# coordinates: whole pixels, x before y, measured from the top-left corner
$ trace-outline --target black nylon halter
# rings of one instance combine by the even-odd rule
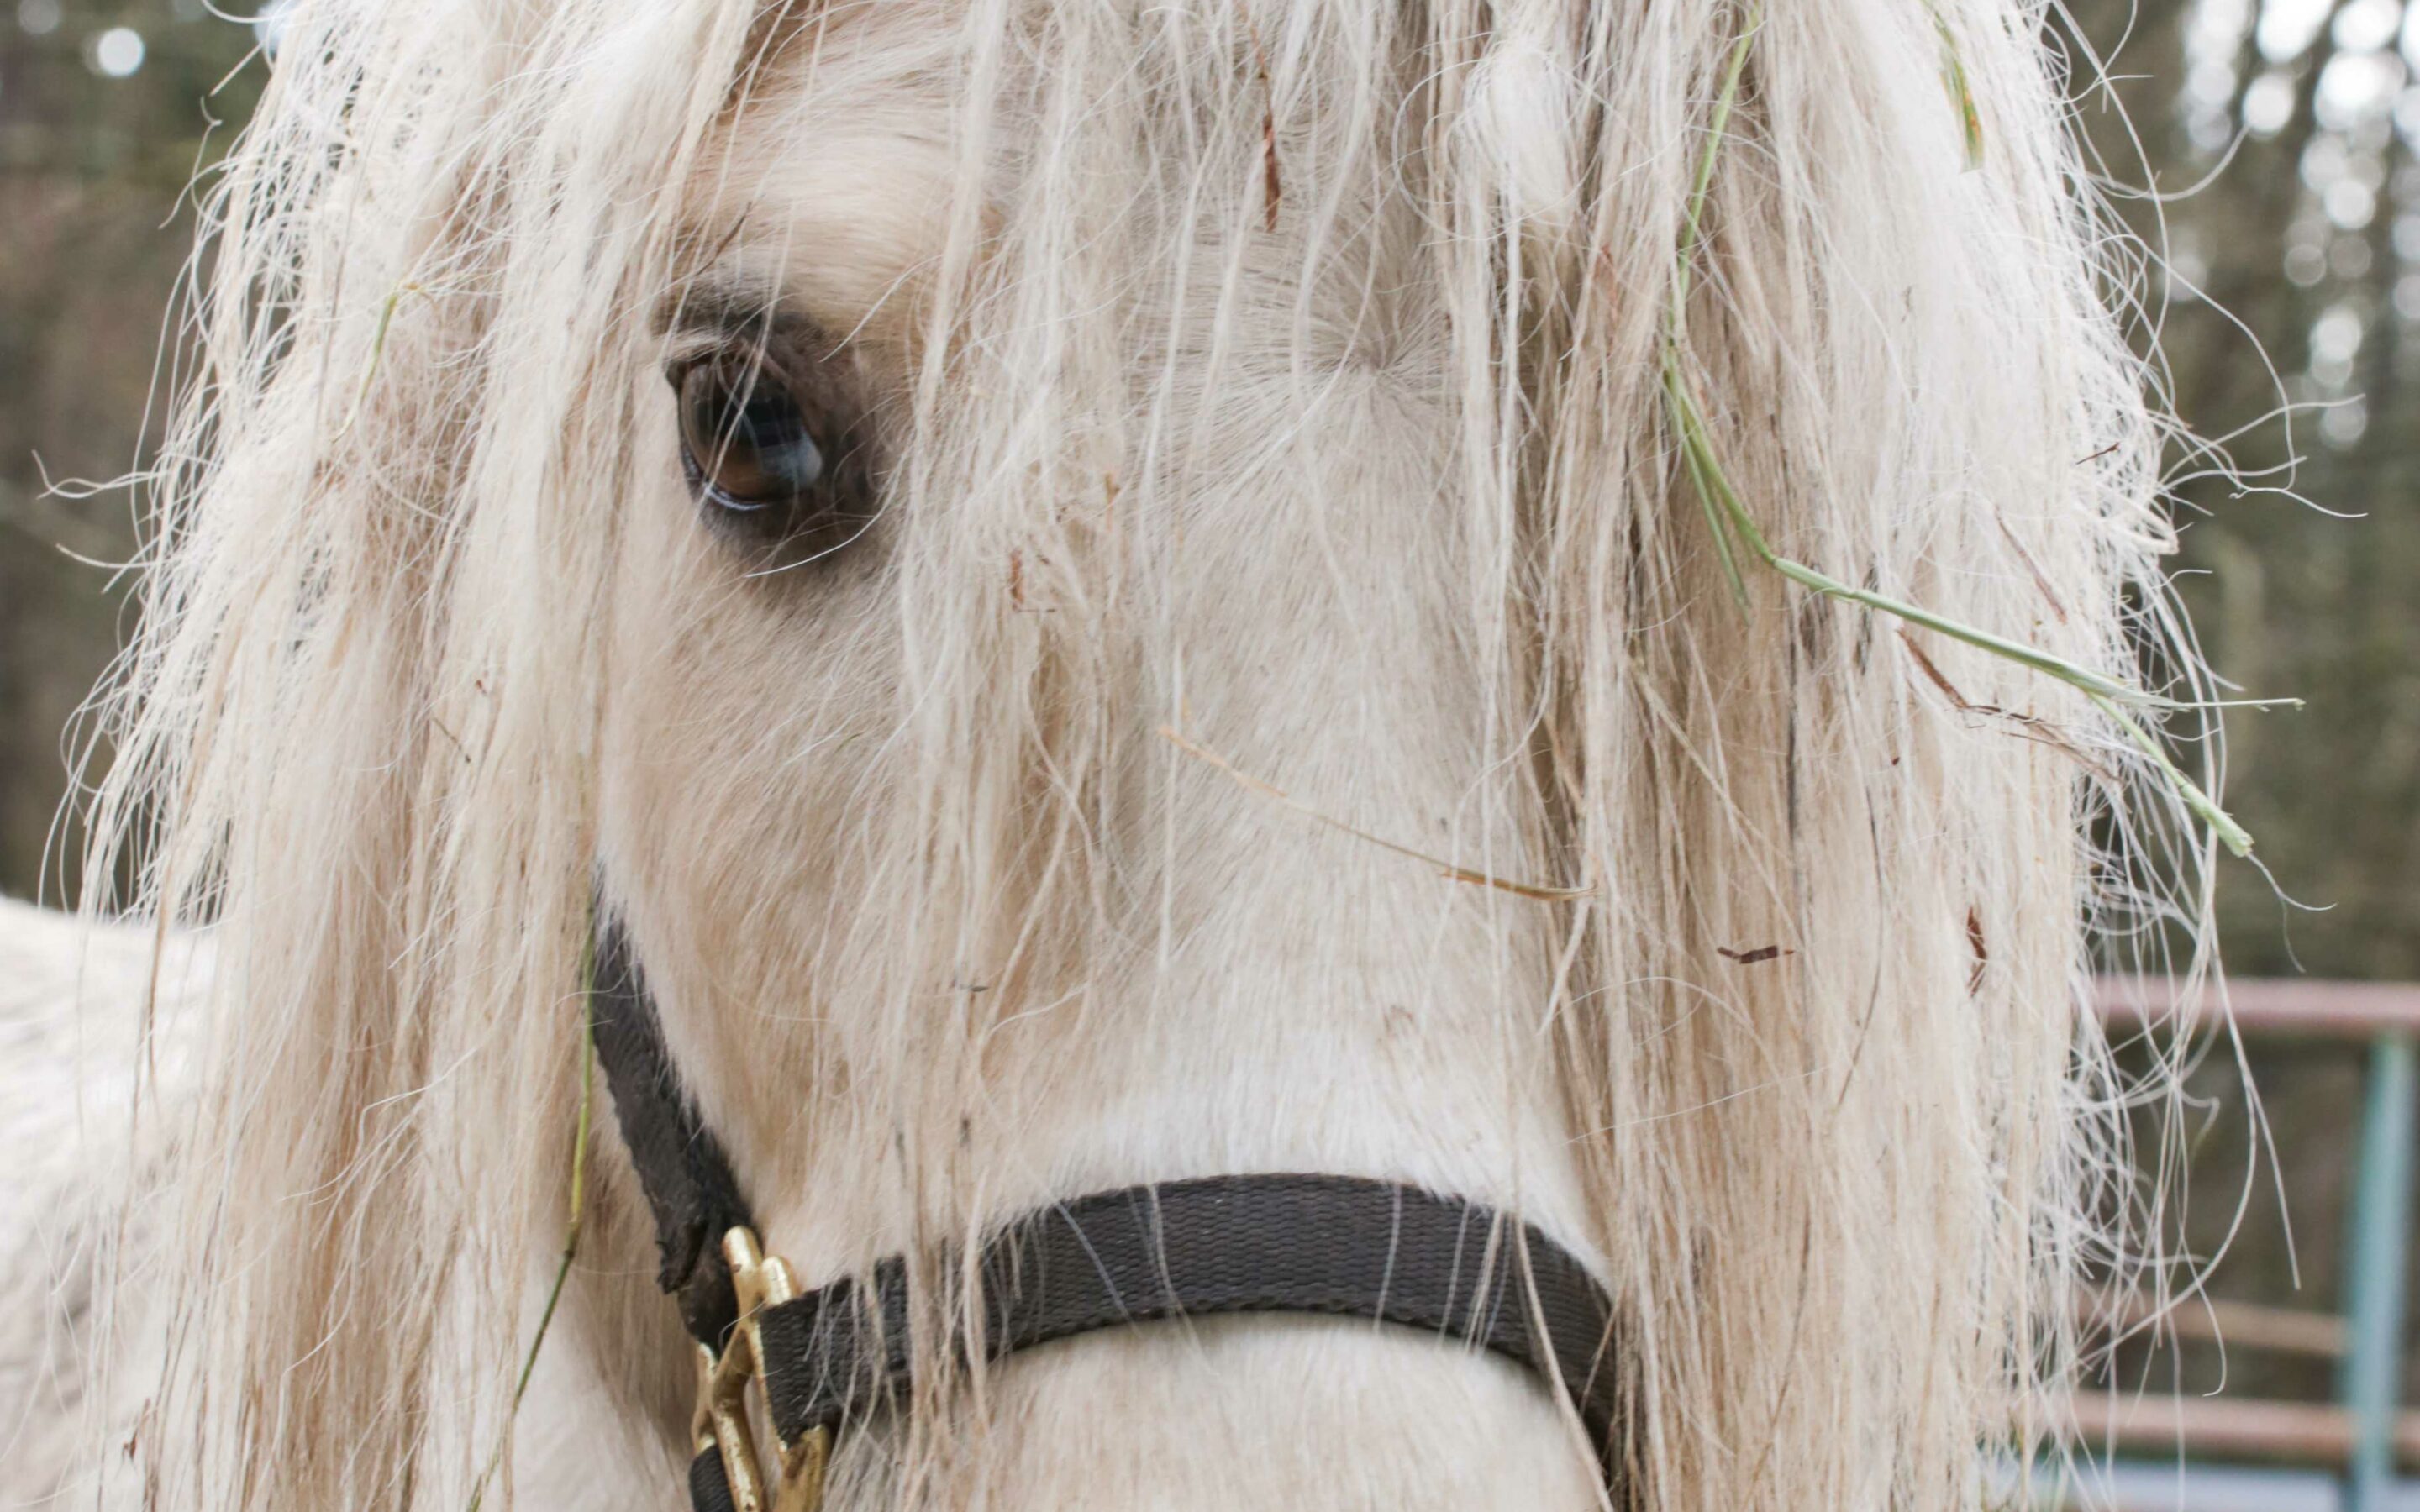
[[[1253,1313],[1313,1314],[1401,1325],[1508,1356],[1565,1393],[1609,1464],[1619,1410],[1610,1301],[1576,1257],[1532,1226],[1513,1226],[1487,1208],[1404,1184],[1325,1174],[1255,1173],[1170,1181],[1094,1194],[1036,1210],[987,1239],[979,1260],[981,1351],[988,1359],[1095,1330],[1175,1319]],[[623,931],[607,923],[597,939],[590,1022],[627,1148],[657,1223],[661,1288],[675,1298],[686,1328],[707,1350],[720,1350],[737,1319],[734,1279],[717,1241],[752,1221],[726,1157],[680,1082]],[[838,1432],[908,1396],[912,1356],[904,1260],[895,1257],[764,1311],[758,1323],[767,1409],[783,1442],[821,1429]],[[733,1502],[719,1452],[706,1447],[690,1468],[696,1512],[727,1512]]]

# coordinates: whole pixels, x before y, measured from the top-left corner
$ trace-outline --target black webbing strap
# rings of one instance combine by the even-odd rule
[[[703,1124],[673,1065],[657,1013],[619,924],[603,922],[595,940],[590,1003],[592,1036],[615,1107],[619,1128],[657,1226],[660,1287],[675,1300],[690,1335],[716,1349],[737,1317],[730,1269],[720,1249],[721,1237],[735,1226],[752,1226],[752,1218],[720,1143]]]
[[[1618,1408],[1609,1300],[1575,1256],[1532,1227],[1514,1227],[1488,1210],[1392,1182],[1326,1175],[1265,1174],[1209,1177],[1096,1194],[1037,1211],[1013,1224],[985,1246],[980,1350],[990,1359],[1094,1330],[1156,1320],[1251,1313],[1315,1314],[1403,1325],[1496,1351],[1562,1385],[1599,1446],[1609,1444]],[[760,1323],[768,1398],[773,1423],[786,1441],[818,1427],[837,1430],[876,1407],[904,1398],[911,1362],[903,1263],[894,1257],[875,1266],[872,1299],[853,1276],[768,1310]]]
[[[1487,1208],[1396,1183],[1328,1174],[1222,1175],[1094,1194],[1036,1211],[1008,1226],[985,1244],[979,1267],[981,1339],[954,1342],[993,1358],[1100,1329],[1161,1320],[1253,1313],[1313,1314],[1400,1325],[1497,1352],[1559,1384],[1609,1463],[1619,1409],[1610,1302],[1578,1258],[1533,1227],[1512,1225]],[[683,1088],[623,931],[608,921],[596,939],[590,1024],[624,1140],[657,1224],[661,1283],[693,1337],[718,1350],[736,1319],[737,1295],[719,1241],[730,1227],[753,1225],[727,1159]],[[768,1309],[760,1322],[767,1406],[784,1442],[816,1427],[837,1430],[907,1396],[913,1364],[904,1261],[892,1257],[874,1266],[870,1283],[853,1276]],[[709,1447],[690,1463],[689,1480],[695,1512],[731,1512],[734,1498],[720,1455]]]
[[[710,1445],[695,1454],[687,1472],[692,1512],[737,1512],[720,1448]]]

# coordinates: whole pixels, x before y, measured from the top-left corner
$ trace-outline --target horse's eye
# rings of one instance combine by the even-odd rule
[[[736,354],[710,358],[689,365],[677,378],[680,426],[686,464],[705,503],[738,516],[763,516],[768,526],[785,527],[802,517],[831,471],[826,445],[818,441],[809,419],[782,376],[761,363]]]

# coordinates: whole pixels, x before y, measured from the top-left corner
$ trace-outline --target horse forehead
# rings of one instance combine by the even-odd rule
[[[921,282],[939,267],[964,162],[952,137],[964,108],[957,3],[907,0],[889,5],[792,6],[779,39],[751,49],[776,57],[735,92],[713,147],[703,155],[683,196],[684,245],[736,285],[771,288],[826,330],[909,347]],[[1182,300],[1190,316],[1220,325],[1214,343],[1238,354],[1247,379],[1255,356],[1274,356],[1296,378],[1304,361],[1346,381],[1416,379],[1393,395],[1399,405],[1433,386],[1442,353],[1435,288],[1419,276],[1426,265],[1405,248],[1418,240],[1418,215],[1405,201],[1350,183],[1322,187],[1335,201],[1337,241],[1306,269],[1288,236],[1268,236],[1241,283],[1210,298]],[[996,115],[985,127],[994,160],[1016,161],[1019,112]],[[1183,347],[1213,343],[1211,333],[1179,325],[1157,333]],[[1214,243],[1233,234],[1214,210],[1192,229]],[[1148,198],[1140,186],[1103,197],[1141,211]],[[997,231],[1014,221],[993,203],[983,213]],[[1169,167],[1138,153],[1137,175]],[[1200,265],[1214,280],[1221,255]],[[1168,352],[1139,354],[1154,363]]]
[[[954,34],[941,7],[914,4],[815,8],[814,23],[799,23],[777,61],[752,71],[744,88],[737,90],[712,147],[702,156],[683,195],[684,241],[713,267],[695,270],[781,287],[786,301],[830,331],[879,337],[905,335],[914,280],[939,255],[945,237],[954,158],[947,142],[953,98],[946,49],[935,45]]]

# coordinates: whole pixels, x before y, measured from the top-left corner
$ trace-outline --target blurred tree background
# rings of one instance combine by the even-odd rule
[[[2420,978],[2420,0],[2072,0],[2046,35],[2071,62],[2075,108],[2122,210],[2152,251],[2144,325],[2160,332],[2174,407],[2195,438],[2221,439],[2256,488],[2232,486],[2179,445],[2173,458],[2186,530],[2179,569],[2211,662],[2251,692],[2307,698],[2305,711],[2233,717],[2227,796],[2285,894],[2329,911],[2289,909],[2254,866],[2229,864],[2218,897],[2227,960],[2238,974]],[[124,632],[124,582],[106,568],[134,549],[133,499],[122,489],[78,499],[45,493],[45,480],[115,477],[138,457],[155,393],[153,358],[193,224],[187,186],[241,121],[264,78],[257,24],[209,11],[202,0],[0,0],[0,892],[59,900],[73,877],[47,839],[66,783],[61,732]],[[2268,1172],[2250,1183],[2255,1205],[2215,1293],[2317,1307],[2335,1304],[2337,1223],[2360,1068],[2342,1051],[2264,1051],[2259,1072],[2294,1200],[2303,1287],[2298,1296]],[[2186,1240],[2203,1255],[2219,1247],[2256,1145],[2231,1067],[2213,1064],[2193,1083],[2208,1108]],[[2238,1360],[2235,1388],[2325,1396],[2323,1365]],[[2214,1357],[2125,1359],[2133,1380],[2215,1381]]]
[[[2412,611],[2420,568],[2420,223],[2419,6],[2374,0],[2082,0],[2080,28],[2107,60],[2108,87],[2077,91],[2083,121],[2136,232],[2165,259],[2146,290],[2165,357],[2174,409],[2197,439],[2222,439],[2253,490],[2210,474],[2180,448],[2172,455],[2186,522],[2180,580],[2212,665],[2248,691],[2305,697],[2305,711],[2230,717],[2227,796],[2284,893],[2327,912],[2288,911],[2256,869],[2229,868],[2219,898],[2227,959],[2236,972],[2420,980],[2420,616]]]
[[[0,894],[70,897],[74,869],[49,841],[68,779],[64,734],[70,718],[109,660],[124,629],[125,583],[102,564],[127,562],[135,547],[134,498],[122,488],[77,500],[46,485],[121,476],[153,432],[154,359],[194,224],[187,189],[248,113],[264,78],[254,27],[214,14],[199,0],[0,0]]]
[[[2226,962],[2235,975],[2420,979],[2420,0],[2075,0],[2053,34],[2074,61],[2076,109],[2120,210],[2159,259],[2146,280],[2145,328],[2156,331],[2172,406],[2193,438],[2224,443],[2244,483],[2219,476],[2181,440],[2170,455],[2183,528],[2179,579],[2211,664],[2249,694],[2303,696],[2304,710],[2229,716],[2226,798],[2255,837],[2267,872],[2239,862],[2224,868],[2217,903]],[[2364,1063],[2352,1047],[2262,1042],[2254,1070],[2277,1156],[2269,1161],[2231,1057],[2214,1054],[2189,1079],[2193,1178],[2172,1241],[2201,1261],[2224,1254],[2208,1288],[2215,1299],[2337,1311]],[[2106,1383],[2123,1388],[2324,1400],[2334,1395],[2333,1361],[2190,1345],[2120,1350]],[[2404,1401],[2420,1403],[2420,1274],[2407,1291]]]

